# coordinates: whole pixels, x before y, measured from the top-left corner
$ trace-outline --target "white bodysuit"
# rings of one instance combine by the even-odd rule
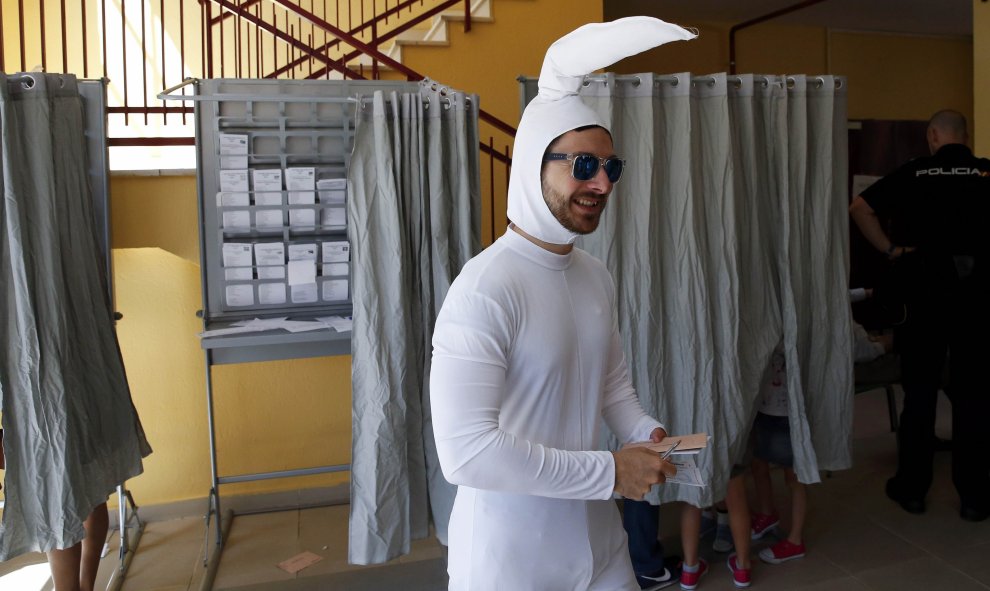
[[[612,280],[601,262],[577,248],[567,255],[551,254],[511,230],[465,266],[449,291],[435,326],[431,397],[438,454],[445,477],[459,487],[449,526],[449,589],[535,591],[601,589],[639,589],[632,572],[625,535],[613,500],[614,465],[611,453],[598,450],[602,417],[621,441],[645,440],[661,424],[644,414],[629,379],[617,328]]]
[[[599,450],[601,418],[621,441],[646,440],[660,423],[644,414],[629,379],[617,327],[612,279],[602,263],[578,248],[562,256],[540,247],[511,230],[465,266],[446,296],[436,324],[430,386],[433,426],[439,460],[446,479],[459,486],[448,528],[450,590],[535,591],[638,590],[617,509],[612,499],[615,463],[610,452]],[[544,151],[558,135],[589,125],[607,126],[578,96],[584,75],[666,42],[696,36],[683,28],[650,17],[630,17],[607,23],[588,24],[557,40],[545,55],[537,95],[526,108],[516,134],[506,213],[516,226],[539,240],[555,245],[572,244],[577,236],[558,222],[543,199],[541,172]]]

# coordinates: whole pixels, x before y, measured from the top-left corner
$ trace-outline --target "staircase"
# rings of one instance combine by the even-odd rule
[[[402,50],[404,46],[421,46],[446,47],[450,46],[448,30],[452,23],[465,23],[468,19],[464,10],[447,10],[417,23],[410,29],[402,32],[387,44],[382,46],[381,53],[402,64]],[[470,6],[470,23],[494,23],[491,7],[491,0],[474,0]],[[371,67],[374,61],[368,54],[363,54],[353,62],[353,66],[366,67]],[[384,65],[385,70],[391,69]]]
[[[5,0],[0,1],[0,69],[7,72],[34,70],[71,73],[84,78],[108,78],[108,122],[111,147],[127,147],[130,154],[144,151],[163,161],[144,168],[188,168],[165,162],[174,146],[190,146],[194,144],[193,104],[158,101],[157,94],[190,78],[280,78],[421,79],[430,72],[418,73],[403,63],[403,47],[449,45],[451,24],[469,32],[474,24],[494,22],[491,0],[63,0],[59,2],[17,2]],[[489,200],[497,193],[503,201],[510,162],[508,151],[515,129],[482,110],[483,183]]]

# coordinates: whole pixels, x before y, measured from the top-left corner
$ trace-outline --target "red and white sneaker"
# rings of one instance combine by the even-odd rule
[[[690,591],[697,588],[701,578],[707,573],[708,565],[704,560],[699,558],[698,571],[690,573],[684,570],[683,563],[681,564],[680,587],[685,590]]]
[[[779,564],[786,561],[800,558],[805,556],[805,548],[804,544],[792,544],[789,540],[784,539],[770,547],[762,549],[759,553],[760,558],[765,562],[772,564]]]
[[[749,568],[744,569],[737,565],[737,554],[733,553],[728,558],[727,564],[733,576],[733,583],[738,588],[743,588],[751,586],[751,569]]]
[[[751,540],[758,540],[768,533],[774,530],[779,525],[779,517],[775,515],[771,515],[756,513],[751,517]]]

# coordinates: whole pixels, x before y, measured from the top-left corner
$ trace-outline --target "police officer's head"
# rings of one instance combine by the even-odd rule
[[[946,109],[936,113],[931,117],[927,130],[927,140],[932,155],[941,147],[948,144],[966,144],[968,140],[966,117],[954,110]]]

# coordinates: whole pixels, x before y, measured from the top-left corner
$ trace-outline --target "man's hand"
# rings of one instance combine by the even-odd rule
[[[663,484],[668,477],[673,477],[676,473],[676,467],[664,460],[659,459],[661,454],[643,447],[634,447],[613,452],[615,467],[615,492],[626,498],[634,500],[641,500],[654,484]]]

